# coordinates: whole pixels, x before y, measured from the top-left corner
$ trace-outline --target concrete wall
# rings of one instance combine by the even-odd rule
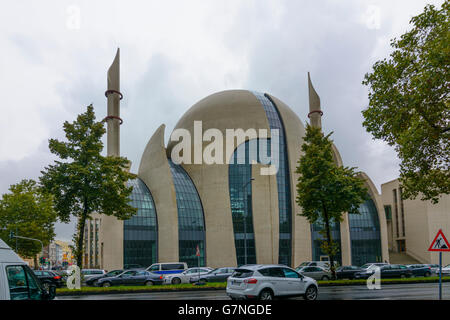
[[[172,176],[166,154],[166,150],[164,146],[164,133],[165,125],[161,125],[156,131],[148,143],[143,154],[138,172],[138,176],[147,186],[152,194],[156,209],[158,228],[158,262],[175,262],[179,260],[178,241],[178,215],[175,190]]]
[[[394,252],[397,250],[397,240],[404,239],[406,243],[406,254],[423,263],[438,263],[439,258],[439,254],[427,251],[430,245],[440,228],[449,240],[450,238],[450,195],[442,195],[438,204],[433,204],[429,201],[424,201],[420,200],[420,195],[414,200],[407,199],[403,200],[405,224],[405,237],[402,236],[402,225],[400,220],[399,222],[400,236],[397,238],[396,229],[395,205],[393,199],[393,190],[397,189],[399,212],[398,219],[401,220],[401,211],[399,193],[400,184],[398,179],[382,184],[382,197],[383,205],[392,205],[392,227],[391,234]],[[443,253],[443,265],[450,264],[450,253]]]

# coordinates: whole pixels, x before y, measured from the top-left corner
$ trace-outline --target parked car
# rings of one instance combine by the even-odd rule
[[[197,277],[205,274],[213,270],[212,268],[206,267],[195,267],[187,269],[186,270],[180,273],[174,274],[169,274],[164,276],[164,283],[167,284],[171,284],[190,283],[191,276],[197,276]]]
[[[233,273],[236,268],[232,267],[223,267],[221,268],[217,268],[205,274],[199,276],[192,276],[190,280],[191,283],[196,282],[225,282],[229,276]]]
[[[187,264],[183,262],[175,262],[171,263],[157,263],[153,264],[144,270],[151,272],[159,274],[173,274],[180,273],[187,269]]]
[[[339,279],[348,279],[352,280],[354,278],[354,274],[363,270],[361,267],[353,266],[343,266],[336,269],[336,278]]]
[[[393,264],[391,265],[386,265],[380,266],[380,277],[383,278],[401,278],[412,277],[413,273],[412,273],[411,269],[410,269],[404,265],[399,265]],[[371,267],[373,268],[368,268],[360,272],[355,273],[355,279],[366,279],[370,277],[371,275],[375,273],[375,268]]]
[[[410,265],[407,265],[408,268],[411,269],[413,276],[419,276],[430,277],[433,272],[430,266],[426,264],[414,264]]]
[[[106,287],[122,285],[147,285],[145,286],[158,285],[163,284],[163,276],[161,275],[150,272],[143,270],[127,270],[115,276],[102,278],[97,280],[97,286]]]
[[[96,286],[98,280],[102,278],[111,277],[113,277],[120,274],[124,272],[124,270],[120,269],[116,270],[113,270],[104,274],[92,276],[87,281],[86,279],[85,284],[88,286]]]
[[[316,280],[327,280],[332,279],[332,275],[331,271],[322,267],[316,266],[307,266],[305,267],[297,267],[295,270],[299,273],[305,276],[312,278]]]
[[[321,267],[325,269],[330,269],[330,262],[328,261],[307,261],[302,263],[296,268],[303,267],[309,266],[312,267],[318,266]],[[338,266],[338,262],[334,261],[334,266]]]
[[[50,286],[53,285],[59,288],[63,287],[65,285],[65,281],[63,281],[62,277],[54,271],[48,271],[34,270],[34,273],[40,281],[44,289],[48,291]]]
[[[106,271],[101,269],[82,269],[81,272],[82,279],[82,283],[85,284],[90,278],[106,274]]]
[[[226,290],[227,295],[232,299],[247,299],[256,298],[262,300],[271,300],[275,297],[288,296],[302,296],[307,300],[316,300],[318,295],[318,289],[317,282],[313,279],[305,276],[286,266],[274,265],[249,265],[235,269],[237,270],[228,278]]]
[[[53,300],[56,294],[56,286],[51,285],[48,290],[44,289],[40,281],[29,267],[1,238],[0,241],[0,300]]]
[[[437,264],[426,264],[431,268],[432,274],[440,275],[439,274],[439,265]]]
[[[446,275],[450,274],[450,264],[448,265],[447,265],[444,267],[442,267],[442,275]],[[439,266],[438,268],[438,274],[439,272]]]

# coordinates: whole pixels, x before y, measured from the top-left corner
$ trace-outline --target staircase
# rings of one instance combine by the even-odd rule
[[[420,264],[421,262],[415,259],[403,252],[404,253],[400,253],[389,251],[389,256],[391,265],[392,264],[401,264],[405,265],[412,264]]]

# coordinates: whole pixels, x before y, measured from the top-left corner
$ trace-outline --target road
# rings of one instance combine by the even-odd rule
[[[319,287],[319,300],[413,300],[417,299],[424,300],[429,300],[438,299],[438,283],[423,283],[419,284],[407,284],[381,285],[381,290],[370,290],[365,286],[347,286]],[[94,295],[72,296],[65,296],[57,297],[58,300],[155,300],[226,300],[230,299],[226,295],[225,290],[219,290],[209,291],[206,290],[202,291],[174,292],[138,293],[110,294]],[[443,283],[442,291],[444,300],[450,300],[450,283]],[[296,300],[302,298],[292,298]]]

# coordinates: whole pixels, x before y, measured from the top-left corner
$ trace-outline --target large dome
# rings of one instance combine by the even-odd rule
[[[195,104],[184,114],[175,126],[174,131],[178,129],[185,129],[189,131],[192,137],[194,137],[194,121],[201,121],[203,133],[209,129],[219,129],[225,138],[226,133],[226,129],[266,129],[270,133],[269,122],[265,111],[260,101],[253,92],[246,90],[228,90],[215,93],[206,97]],[[304,127],[298,116],[284,103],[275,97],[268,95],[273,101],[276,104],[286,131],[294,130],[296,137],[302,137],[304,132]],[[177,142],[170,139],[167,148],[167,153],[169,157],[173,147]],[[210,142],[204,142],[204,146]]]

